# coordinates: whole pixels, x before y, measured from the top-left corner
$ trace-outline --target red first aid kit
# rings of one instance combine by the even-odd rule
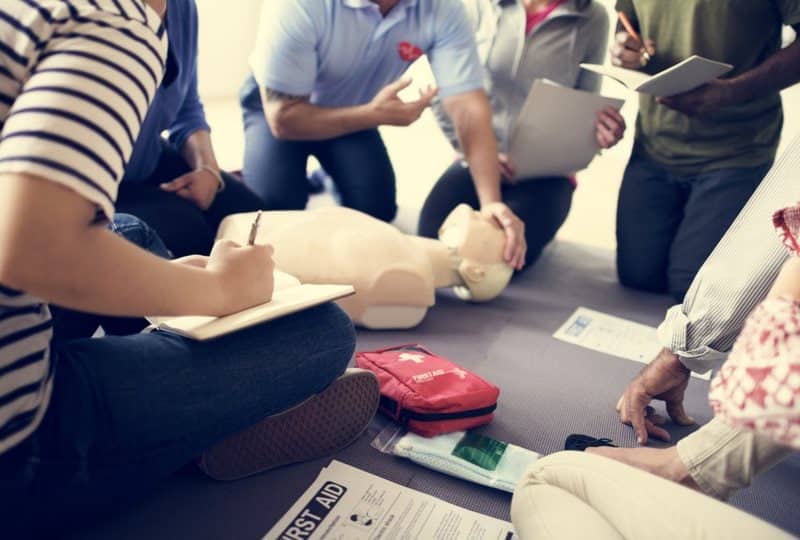
[[[381,398],[380,405],[381,411],[418,434],[429,437],[451,432],[469,429],[489,423],[492,419],[499,395],[499,389],[477,375],[430,351],[419,345],[414,344],[373,351],[356,353],[356,366],[374,372],[379,380]]]

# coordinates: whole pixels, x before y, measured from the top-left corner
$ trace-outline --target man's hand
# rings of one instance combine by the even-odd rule
[[[597,113],[596,134],[596,139],[600,147],[604,149],[610,148],[617,144],[624,136],[626,129],[626,124],[624,119],[620,113],[612,107],[607,107]]]
[[[509,155],[501,152],[498,156],[498,161],[500,169],[500,172],[503,178],[512,183],[514,183],[516,179],[516,170],[514,165]]]
[[[371,101],[370,105],[379,121],[379,125],[408,126],[417,120],[425,109],[430,105],[438,90],[430,87],[424,91],[420,90],[419,99],[409,102],[405,102],[397,95],[412,83],[412,79],[404,78],[391,83],[382,89]]]
[[[714,112],[725,106],[732,104],[734,100],[731,83],[723,79],[717,79],[707,84],[693,90],[673,96],[656,98],[657,103],[664,105],[680,112],[690,117],[699,116],[705,116]]]
[[[686,414],[683,404],[684,395],[689,381],[690,371],[680,363],[678,357],[665,349],[631,381],[616,406],[621,422],[633,426],[639,444],[646,445],[649,435],[664,441],[670,441],[670,435],[662,426],[665,422],[664,418],[654,413],[653,409],[649,404],[653,399],[664,400],[667,412],[673,421],[680,425],[692,425],[696,421]]]
[[[616,34],[614,43],[610,51],[611,61],[614,66],[637,70],[645,66],[649,61],[651,54],[646,51],[655,51],[655,42],[649,39],[645,40],[644,46],[626,32],[623,31]]]
[[[219,180],[212,172],[206,169],[199,169],[183,175],[169,182],[161,184],[161,189],[168,192],[172,192],[183,198],[190,200],[199,208],[204,211],[210,207],[214,200],[219,189]]]
[[[226,300],[224,311],[228,313],[233,313],[271,300],[274,286],[274,273],[273,249],[270,245],[240,246],[231,241],[221,240],[215,244],[207,261],[206,270],[217,276],[219,284],[223,289]]]
[[[496,202],[482,206],[481,213],[494,219],[504,230],[506,237],[506,244],[504,256],[506,262],[511,266],[517,270],[521,270],[525,262],[525,256],[527,248],[525,236],[525,225],[513,212],[507,205],[501,202]]]

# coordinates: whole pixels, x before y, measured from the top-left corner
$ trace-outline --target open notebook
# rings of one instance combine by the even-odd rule
[[[715,79],[733,69],[732,65],[711,60],[695,55],[673,66],[654,75],[649,75],[642,72],[619,67],[594,64],[580,64],[581,68],[612,78],[634,91],[660,97],[666,97],[676,95],[694,89]]]
[[[240,312],[221,317],[200,316],[158,317],[152,316],[146,317],[155,328],[198,340],[207,340],[222,336],[242,329],[287,315],[330,301],[352,295],[356,292],[351,285],[329,284],[302,284],[297,278],[279,271],[275,271],[275,287],[272,300],[270,302],[249,308]]]
[[[570,175],[587,167],[600,149],[596,139],[596,113],[608,106],[618,110],[624,105],[622,100],[610,98],[584,91],[565,87],[544,79],[535,80],[515,125],[509,144],[508,153],[516,169],[517,177],[522,179],[560,175]]]

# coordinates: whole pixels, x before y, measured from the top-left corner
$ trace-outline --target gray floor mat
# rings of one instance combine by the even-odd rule
[[[618,423],[612,407],[625,385],[641,368],[640,364],[597,353],[554,340],[551,335],[579,305],[585,306],[655,326],[671,303],[667,297],[630,292],[617,285],[610,253],[558,242],[549,248],[538,265],[514,281],[502,298],[483,306],[464,304],[448,293],[439,295],[438,303],[420,327],[410,332],[360,332],[358,346],[361,351],[416,341],[470,368],[500,386],[502,392],[495,422],[482,429],[487,434],[546,454],[561,449],[566,435],[577,432],[612,438],[623,446],[634,446],[632,431]],[[302,493],[329,459],[284,468],[234,483],[215,483],[188,467],[144,502],[123,510],[70,538],[81,539],[261,538]],[[477,486],[378,453],[368,445],[381,426],[378,419],[361,439],[338,455],[337,459],[473,510],[508,520],[509,495]],[[800,534],[800,459],[794,456],[760,478],[752,488],[734,498],[734,504],[796,534]],[[706,400],[708,383],[692,379],[687,395],[688,411],[702,423],[712,417]],[[670,428],[675,438],[688,434],[692,429]]]

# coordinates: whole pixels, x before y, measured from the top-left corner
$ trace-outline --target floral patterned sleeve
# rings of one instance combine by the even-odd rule
[[[712,382],[709,398],[716,415],[732,426],[756,431],[792,448],[800,450],[800,302],[797,298],[779,297],[766,300],[751,314],[728,359]],[[774,224],[784,244],[793,255],[800,256],[800,204],[777,212],[774,217]]]

